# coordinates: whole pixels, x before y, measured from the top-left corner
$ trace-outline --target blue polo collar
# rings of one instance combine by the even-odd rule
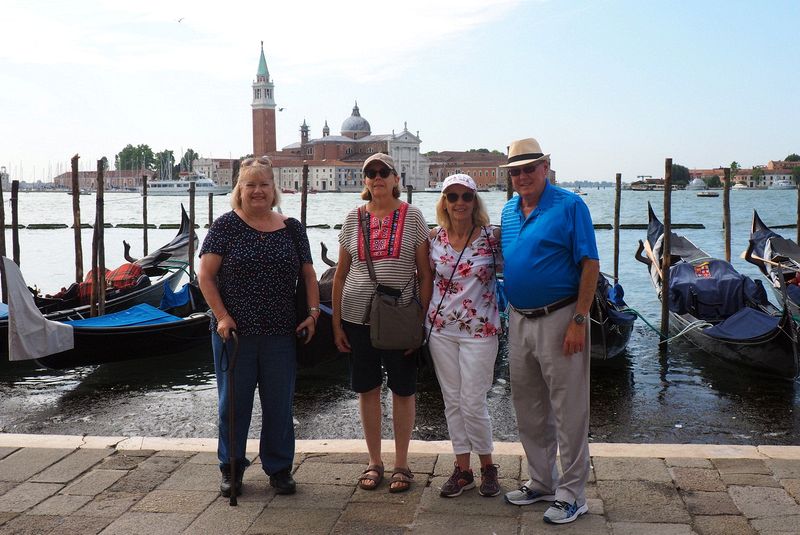
[[[538,202],[536,209],[531,212],[528,217],[529,218],[535,214],[538,214],[552,206],[554,193],[553,186],[550,184],[549,179],[546,179],[545,186]],[[521,196],[518,195],[516,206],[516,211],[524,221],[525,220],[521,206]]]

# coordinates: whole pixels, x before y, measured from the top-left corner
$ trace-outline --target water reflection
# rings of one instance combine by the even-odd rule
[[[800,420],[794,410],[798,403],[796,383],[756,375],[745,368],[728,365],[680,342],[672,343],[663,355],[659,355],[657,335],[645,327],[637,324],[627,353],[609,363],[592,364],[590,440],[612,442],[764,444],[793,444],[800,441]],[[170,356],[58,372],[36,368],[29,363],[6,363],[0,367],[0,432],[168,436],[177,437],[216,436],[216,389],[211,356],[208,352],[192,351]],[[341,359],[299,372],[296,392],[295,415],[298,439],[361,438],[357,396],[349,390],[347,358]],[[511,401],[508,364],[503,343],[495,368],[495,380],[487,398],[496,440],[517,440],[516,419]],[[447,435],[442,398],[435,381],[429,378],[419,383],[417,423],[413,435],[414,439],[447,440]],[[383,393],[384,437],[391,437],[391,395]],[[260,416],[256,407],[250,436],[258,437]]]

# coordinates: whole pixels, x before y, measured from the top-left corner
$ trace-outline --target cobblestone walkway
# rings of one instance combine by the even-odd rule
[[[502,497],[483,498],[473,489],[452,500],[439,497],[439,489],[451,472],[454,458],[447,443],[412,443],[411,467],[416,479],[409,493],[390,494],[385,480],[375,492],[357,489],[354,483],[368,461],[359,441],[328,441],[298,442],[294,476],[299,486],[296,496],[278,496],[270,489],[257,461],[245,474],[244,492],[235,508],[218,495],[219,474],[213,440],[185,441],[115,437],[58,437],[0,434],[0,533],[5,534],[304,534],[397,533],[434,534],[576,534],[719,535],[800,533],[800,447],[765,447],[592,444],[592,477],[587,492],[589,513],[570,525],[550,526],[541,521],[546,504],[518,507],[504,503]],[[496,457],[504,490],[514,489],[526,478],[519,444],[498,444]],[[392,466],[392,453],[385,455],[387,469]]]

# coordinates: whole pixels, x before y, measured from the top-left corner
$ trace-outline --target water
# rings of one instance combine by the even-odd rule
[[[591,436],[593,441],[755,444],[795,444],[800,438],[800,424],[794,410],[799,401],[796,384],[760,377],[745,369],[726,365],[680,343],[673,344],[665,356],[659,355],[656,335],[638,320],[626,358],[610,369],[593,368]],[[216,389],[209,354],[194,353],[55,373],[15,363],[0,364],[0,432],[166,436],[215,436]],[[346,360],[301,373],[296,390],[297,438],[360,438],[357,399],[347,388]],[[55,292],[74,278],[73,230],[24,230],[20,230],[22,270],[29,284]],[[769,225],[788,224],[797,220],[795,191],[733,191],[731,195],[733,264],[742,272],[759,278],[758,270],[737,257],[746,247],[753,207]],[[674,223],[704,223],[705,229],[680,231],[712,255],[723,256],[722,198],[697,198],[695,192],[681,191],[672,193]],[[661,311],[644,266],[632,259],[643,230],[621,230],[620,277],[626,291],[626,301],[656,325]],[[71,198],[63,193],[20,193],[20,223],[72,223]],[[508,369],[500,358],[489,403],[497,440],[517,440],[516,425],[509,397]],[[440,395],[429,382],[421,383],[415,439],[447,439]],[[346,211],[361,202],[357,193],[309,195],[308,225],[340,223]],[[660,216],[663,192],[622,192],[621,223],[647,223],[646,201],[650,201]],[[141,197],[134,194],[106,194],[106,221],[113,224],[141,222]],[[112,268],[123,261],[121,240],[130,242],[133,256],[141,256],[142,229],[106,229],[106,263]],[[614,190],[587,189],[585,199],[595,222],[613,224]],[[148,211],[150,223],[178,223],[181,198],[149,198]],[[325,242],[336,259],[338,230],[308,229],[316,268],[322,272],[319,243]],[[609,273],[613,270],[613,231],[597,230],[602,270]],[[504,192],[482,193],[492,221],[498,221],[505,196]],[[433,223],[436,194],[416,193],[413,201]],[[176,230],[148,230],[150,250],[170,240]],[[283,195],[284,213],[299,218],[300,195]],[[93,221],[95,196],[81,196],[82,221]],[[196,220],[203,225],[208,219],[208,199],[197,200]],[[214,215],[228,211],[229,197],[215,197]],[[82,231],[85,258],[90,254],[91,230]],[[250,436],[258,436],[258,419],[255,414]],[[384,397],[385,414],[392,413],[389,395]],[[385,420],[385,436],[390,436],[390,422]],[[779,232],[794,239],[793,229]],[[206,229],[198,230],[202,241]]]

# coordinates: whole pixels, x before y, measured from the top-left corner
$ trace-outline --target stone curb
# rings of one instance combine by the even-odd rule
[[[800,459],[800,446],[776,446],[768,445],[756,446],[701,444],[643,444],[621,443],[591,443],[590,448],[591,457],[627,457],[672,458],[676,457],[707,458],[791,459]],[[59,435],[17,434],[0,433],[0,447],[49,448],[111,448],[119,450],[150,450],[216,452],[217,438],[115,437]],[[367,451],[365,441],[358,440],[297,440],[296,453],[363,453]],[[422,454],[445,454],[452,452],[450,441],[422,441],[412,440],[409,453]],[[495,455],[525,455],[521,444],[515,442],[495,442]],[[384,439],[381,449],[386,452],[394,452],[394,441]],[[258,439],[250,439],[247,450],[258,451]]]

